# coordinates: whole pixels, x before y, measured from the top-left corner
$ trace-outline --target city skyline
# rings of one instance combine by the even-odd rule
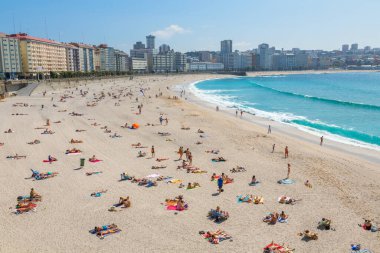
[[[276,0],[257,3],[242,0],[235,2],[236,10],[232,10],[229,1],[210,1],[206,3],[196,0],[191,3],[179,3],[167,0],[158,2],[152,1],[114,1],[105,5],[98,1],[83,1],[79,2],[67,1],[63,3],[42,0],[31,3],[21,0],[17,6],[10,3],[3,3],[3,14],[0,18],[0,31],[7,33],[24,32],[38,36],[66,42],[80,42],[97,45],[102,43],[106,43],[127,52],[131,49],[136,41],[145,41],[145,36],[149,34],[156,36],[156,49],[162,44],[168,44],[177,51],[185,51],[205,50],[218,51],[220,47],[220,41],[227,39],[233,40],[233,50],[249,50],[257,47],[264,42],[274,46],[278,49],[287,49],[296,48],[307,49],[340,50],[343,44],[349,44],[358,43],[360,48],[367,46],[380,47],[380,35],[375,33],[377,27],[380,23],[380,18],[377,18],[376,11],[380,6],[380,2],[369,0],[355,8],[351,8],[355,1],[336,1],[332,3],[324,0],[316,4],[311,1],[293,1],[286,4]],[[72,11],[58,11],[68,6],[77,6]],[[360,18],[364,13],[367,19]],[[21,16],[20,13],[29,13]]]

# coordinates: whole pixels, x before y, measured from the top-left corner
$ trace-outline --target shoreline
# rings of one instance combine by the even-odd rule
[[[0,230],[1,248],[5,252],[121,252],[128,244],[128,251],[136,252],[262,252],[264,246],[271,242],[288,245],[298,252],[346,252],[352,243],[360,243],[364,248],[379,249],[378,233],[371,233],[358,227],[363,218],[373,219],[376,225],[380,224],[379,199],[380,176],[377,165],[357,157],[282,133],[286,126],[273,127],[273,134],[267,135],[266,121],[260,127],[258,118],[253,125],[247,115],[237,119],[226,112],[215,113],[215,109],[192,102],[193,94],[187,99],[173,99],[174,91],[168,87],[188,84],[200,79],[223,77],[218,75],[191,75],[171,77],[144,77],[73,84],[47,84],[38,86],[30,97],[17,96],[5,99],[0,105],[0,113],[7,119],[0,122],[0,141],[4,143],[0,148],[0,165],[3,175],[0,180],[4,193],[0,201],[0,223],[5,224]],[[185,186],[196,181],[201,187],[189,190],[174,183],[158,181],[156,187],[144,187],[130,181],[119,181],[122,172],[137,178],[146,178],[154,173],[182,181]],[[11,213],[17,203],[16,198],[27,194],[33,187],[43,198],[34,212],[17,215]],[[177,167],[181,164],[177,152],[181,146],[190,150],[193,156],[193,165],[207,173],[190,173]],[[233,241],[225,241],[218,245],[211,244],[199,235],[199,231],[214,231],[220,228],[233,237]],[[88,232],[92,227],[115,223],[122,231],[101,240]],[[188,210],[175,212],[166,209],[165,200],[182,194],[189,206]],[[283,211],[290,216],[287,224],[268,225],[261,220],[270,212]],[[208,212],[218,206],[229,213],[230,219],[220,224],[206,218]],[[212,173],[228,175],[234,181],[223,188],[224,192],[218,195],[216,183],[210,180]],[[237,202],[237,196],[246,194],[262,196],[265,203],[258,205]],[[118,208],[118,212],[107,211],[119,198],[129,196],[132,204],[130,208]],[[31,170],[58,172],[57,176],[44,180],[30,179]],[[296,234],[306,229],[319,233],[319,240],[306,242]],[[323,217],[331,219],[335,230],[319,231],[316,225]],[[277,183],[286,176],[288,162],[292,169],[290,177],[296,182],[290,186]],[[296,205],[278,204],[278,197],[284,195],[298,199]],[[65,155],[65,150],[76,147],[83,153],[76,156]],[[41,134],[48,118],[53,135]],[[50,154],[59,160],[51,164],[41,162]],[[28,156],[21,160],[6,159],[6,156],[16,154]],[[126,123],[139,123],[139,129],[121,128]],[[261,183],[255,187],[249,185],[253,174]],[[238,165],[247,170],[236,174],[230,170]],[[87,161],[94,155],[102,161],[94,164]],[[101,197],[92,197],[91,193],[106,190]],[[150,146],[155,146],[156,157],[151,159]],[[284,146],[289,146],[289,158],[284,157]],[[160,124],[160,115],[168,119],[168,124]],[[80,157],[86,161],[82,169],[78,169]],[[224,157],[226,162],[212,162],[216,157]],[[148,157],[138,157],[138,151],[146,152]],[[312,183],[312,189],[304,185],[306,179]],[[141,102],[143,106],[142,114],[136,113]],[[84,141],[78,144],[70,144],[71,139]],[[40,140],[40,144],[28,145],[34,139]],[[276,151],[271,153],[272,143],[276,143]],[[219,154],[208,153],[213,149],[219,149]],[[140,142],[146,149],[134,148]],[[121,138],[111,138],[116,132]],[[11,128],[13,133],[2,132]],[[80,90],[88,94],[82,97]],[[201,137],[197,129],[204,131]],[[141,93],[140,88],[144,89],[145,97]],[[162,165],[166,168],[151,168]],[[45,243],[36,243],[42,238]],[[162,136],[158,132],[170,134]],[[165,159],[158,162],[155,158]]]
[[[249,122],[262,128],[264,134],[270,124],[273,131],[277,131],[283,134],[311,144],[318,144],[320,136],[324,134],[325,140],[323,146],[333,150],[342,152],[346,154],[353,155],[357,157],[376,164],[380,164],[380,146],[351,139],[337,135],[332,134],[327,132],[323,133],[317,129],[313,129],[309,130],[309,128],[270,119],[265,117],[256,115],[252,113],[243,110],[245,115],[243,118]],[[201,98],[190,88],[198,83],[209,80],[214,80],[228,78],[235,78],[235,76],[220,77],[201,80],[199,80],[182,86],[186,87],[186,91],[192,95],[190,99],[187,97],[189,101],[206,108],[215,111],[216,102],[214,103]],[[376,71],[306,71],[301,73],[296,71],[291,72],[264,72],[252,73],[248,77],[264,76],[285,75],[310,74],[320,74],[343,73],[378,72]],[[239,108],[220,107],[220,112],[235,118],[235,111]]]

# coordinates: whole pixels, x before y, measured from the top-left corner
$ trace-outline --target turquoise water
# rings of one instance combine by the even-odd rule
[[[326,135],[337,140],[367,145],[380,148],[380,72],[371,73],[347,73],[325,74],[305,74],[234,78],[208,80],[194,84],[191,88],[196,95],[208,101],[225,107],[238,108],[275,120],[295,125],[299,128],[313,131],[317,134]]]

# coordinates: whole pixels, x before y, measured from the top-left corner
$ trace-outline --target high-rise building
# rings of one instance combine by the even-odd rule
[[[265,43],[258,45],[258,50],[260,57],[260,68],[263,70],[271,70],[272,66],[273,59],[273,55],[275,50],[272,46],[272,48],[269,48],[269,45]]]
[[[351,45],[351,47],[350,51],[354,52],[358,51],[358,45],[359,44],[355,43]]]
[[[100,46],[99,44],[100,56],[100,71],[116,71],[116,60],[115,49],[112,47],[108,47],[108,45],[106,44],[101,44]]]
[[[165,54],[169,52],[170,50],[170,46],[166,44],[162,44],[159,48],[159,53],[161,54]]]
[[[225,40],[221,41],[221,54],[228,53],[232,53],[232,40]]]
[[[14,78],[16,73],[18,73],[22,72],[21,55],[20,56],[19,44],[19,40],[15,38],[10,38],[6,37],[6,35],[0,33],[0,75],[4,75],[7,78]]]
[[[164,53],[157,54],[153,55],[153,71],[157,73],[160,72],[172,72],[176,69],[174,69],[175,65],[175,55],[173,51],[171,49],[171,51]]]
[[[94,51],[95,51],[93,46],[81,43],[70,43],[73,45],[77,47],[78,49],[79,63],[79,67],[77,71],[86,72],[90,72],[95,70],[94,57]]]
[[[20,51],[22,63],[22,68],[23,72],[28,74],[41,73],[48,73],[51,71],[58,72],[67,71],[66,49],[63,43],[57,42],[52,40],[34,37],[30,36],[25,33],[21,33],[17,34],[8,35],[7,37],[14,38],[19,40],[20,47]]]
[[[148,49],[155,49],[155,36],[151,35],[147,35],[149,36],[146,36],[146,45]]]
[[[144,44],[140,41],[136,42],[133,46],[133,49],[138,49],[136,50],[141,49],[145,49],[145,44]]]
[[[120,72],[124,72],[128,70],[128,54],[120,50],[115,50],[116,69],[116,71]]]
[[[342,47],[342,52],[348,52],[349,50],[349,45],[347,44],[343,44]]]
[[[174,67],[175,71],[180,72],[184,72],[186,67],[186,58],[185,54],[178,52],[176,52],[175,55],[175,65]]]
[[[80,65],[79,52],[79,48],[74,45],[65,43],[64,45],[66,49],[67,70],[68,71],[70,71],[75,72],[80,71]]]

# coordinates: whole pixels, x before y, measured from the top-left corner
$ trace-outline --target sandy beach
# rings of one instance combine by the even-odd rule
[[[134,78],[116,79],[62,83],[40,84],[30,96],[17,96],[0,101],[0,144],[0,158],[2,197],[0,201],[0,252],[228,252],[263,252],[263,248],[272,241],[288,246],[298,252],[349,252],[351,244],[359,244],[375,253],[380,248],[380,234],[359,227],[364,218],[373,220],[374,225],[380,224],[379,152],[325,140],[324,146],[319,146],[319,138],[289,126],[246,114],[236,117],[233,110],[222,109],[217,112],[214,106],[201,101],[187,90],[187,85],[199,80],[224,77],[220,75],[199,75],[139,76]],[[32,187],[42,196],[35,210],[16,215],[14,211],[18,196],[28,195]],[[154,174],[171,178],[172,183],[163,180],[151,187],[140,186],[130,180],[120,181],[120,174],[124,172],[136,178],[142,178]],[[192,166],[208,173],[190,173],[185,169],[177,169],[182,163],[177,152],[181,146],[190,150],[193,157]],[[214,245],[200,235],[198,231],[214,231],[223,229],[231,238]],[[121,231],[101,239],[88,231],[95,227],[115,223]],[[167,210],[164,200],[173,198],[182,195],[189,208],[183,211]],[[220,224],[207,218],[208,212],[218,206],[229,214],[229,218]],[[269,214],[282,211],[289,215],[286,223],[266,224],[262,219]],[[224,192],[217,194],[217,182],[210,179],[213,173],[217,175],[226,174],[234,181],[223,186]],[[263,197],[263,204],[239,203],[236,196],[249,194]],[[31,179],[31,169],[41,172],[59,172],[56,176],[42,180]],[[125,196],[130,196],[131,208],[116,207],[114,213],[108,209]],[[318,234],[318,240],[304,241],[298,233],[309,230]],[[318,230],[318,223],[323,218],[332,219],[331,230]],[[298,200],[294,205],[278,203],[278,198],[284,195]],[[292,166],[289,178],[295,181],[288,186],[277,182],[287,177],[288,163]],[[66,155],[65,151],[74,148],[81,149],[81,155]],[[255,186],[249,186],[253,174],[261,182]],[[201,186],[194,189],[186,189],[189,182],[197,182]],[[121,128],[125,123],[139,125],[139,129]],[[237,166],[244,167],[246,171],[233,173],[229,170]],[[58,159],[55,163],[42,163],[50,155]],[[103,161],[96,163],[88,162],[93,155]],[[211,162],[216,157],[224,157],[226,162]],[[284,148],[289,146],[289,157],[284,159]],[[90,194],[106,190],[99,198]],[[86,158],[84,167],[80,168],[80,158]],[[186,87],[186,93],[181,96],[179,87]],[[80,140],[84,143],[71,144],[70,139]],[[55,134],[40,134],[46,129],[51,130]],[[272,125],[272,134],[267,134],[267,125]],[[26,158],[6,159],[17,154]],[[146,152],[146,157],[138,157],[138,151]],[[151,146],[155,148],[155,158],[151,157]],[[303,184],[307,180],[312,184],[311,189]],[[218,154],[206,153],[211,150],[219,150]],[[152,166],[167,166],[160,169],[152,169]],[[147,148],[132,147],[138,143]],[[39,144],[26,144],[37,139]],[[160,124],[160,116],[168,121]],[[143,105],[141,115],[137,107]],[[14,133],[3,133],[10,128]],[[72,111],[79,116],[71,116]],[[272,154],[273,143],[276,147]]]

